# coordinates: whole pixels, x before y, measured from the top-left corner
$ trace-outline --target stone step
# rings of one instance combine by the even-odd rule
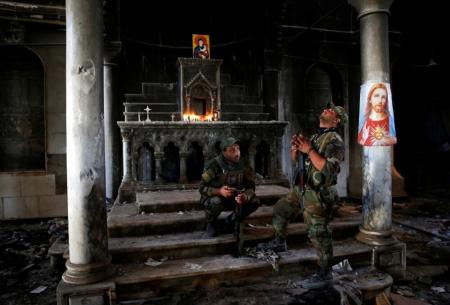
[[[226,105],[222,104],[222,112],[225,113],[263,113],[264,111],[264,105],[258,104],[230,104]]]
[[[146,103],[127,102],[122,104],[126,107],[127,111],[130,112],[140,112],[145,115],[146,113],[145,109],[146,109],[147,105],[151,110],[148,114],[152,114],[152,112],[178,112],[178,104],[173,102],[166,103],[162,102],[154,103]]]
[[[136,201],[139,207],[138,211],[141,212],[151,213],[164,212],[175,212],[187,210],[201,209],[199,202],[200,200],[200,194],[198,189],[191,189],[189,190],[161,191],[154,192],[136,192]],[[285,195],[289,192],[289,189],[285,187],[277,185],[258,185],[256,188],[256,195],[260,198],[262,205],[272,205],[281,197]]]
[[[149,119],[152,121],[171,121],[171,116],[173,112],[150,112],[149,115]],[[138,111],[134,112],[129,111],[131,112],[124,112],[123,115],[127,117],[126,121],[138,121],[139,119]],[[143,111],[139,111],[140,113],[140,119],[142,122],[146,120],[146,113]],[[180,120],[179,114],[175,113],[176,117],[175,120]]]
[[[258,104],[259,100],[257,96],[245,96],[244,103],[247,104]]]
[[[260,101],[257,96],[242,96],[226,95],[228,96],[223,96],[221,100],[221,108],[226,111],[230,106],[237,105],[245,104],[246,105],[261,105]]]
[[[109,250],[115,263],[129,263],[144,262],[150,257],[157,259],[164,257],[174,259],[192,257],[198,257],[207,255],[230,254],[234,252],[236,248],[236,238],[229,232],[222,232],[218,237],[212,238],[207,237],[204,230],[184,233],[139,236],[115,237],[109,237],[108,242]],[[333,238],[335,241],[347,238],[356,234],[361,223],[361,215],[356,215],[352,214],[349,216],[340,216],[335,218],[330,225],[333,231]],[[268,240],[272,237],[274,232],[272,226],[264,225],[246,225],[241,237],[244,242],[244,246],[255,246],[257,243]],[[306,241],[307,234],[306,225],[302,222],[293,222],[288,225],[288,242],[289,248],[295,248]],[[53,268],[64,267],[64,259],[68,258],[68,242],[59,240],[50,247],[49,252]],[[349,215],[344,210],[338,215]]]
[[[136,103],[143,104],[145,109],[145,105],[149,105],[151,109],[152,108],[149,104],[158,103],[172,103],[177,104],[177,96],[175,95],[152,95],[130,94],[125,94],[125,99],[127,103]]]
[[[142,92],[143,94],[154,95],[172,95],[176,96],[177,94],[177,84],[175,83],[143,83],[141,84]]]
[[[163,234],[198,231],[204,230],[206,226],[205,216],[204,211],[199,210],[195,210],[165,213],[151,213],[149,214],[139,213],[137,205],[133,204],[115,204],[112,211],[108,214],[108,231],[110,237],[139,236],[154,234]],[[265,224],[271,222],[272,206],[261,206],[258,210],[253,213],[247,218],[248,222],[255,225],[260,224]],[[221,224],[231,211],[223,211],[218,219]]]
[[[157,259],[164,257],[171,259],[223,254],[233,254],[236,248],[236,240],[232,233],[222,234],[214,238],[208,238],[204,231],[195,231],[195,232],[159,235],[150,235],[138,237],[121,237],[109,238],[108,242],[109,250],[115,263],[145,262],[150,257]],[[246,226],[241,238],[244,242],[244,246],[255,246],[257,243],[271,238],[274,232],[272,226]],[[334,240],[338,240],[344,238],[355,235],[361,222],[359,218],[339,219],[333,221],[331,225]],[[288,225],[288,241],[289,247],[306,241],[307,232],[305,223],[293,223]]]
[[[229,74],[220,74],[220,79],[222,87],[223,86],[231,84],[231,75]]]
[[[237,257],[230,255],[205,256],[205,257],[168,260],[156,267],[148,266],[142,263],[132,264],[116,264],[119,273],[111,280],[117,284],[117,292],[121,300],[159,295],[182,290],[203,289],[213,289],[225,283],[229,285],[238,285],[264,281],[268,276],[277,276],[281,274],[294,274],[301,276],[312,273],[317,269],[316,264],[318,257],[315,250],[307,245],[302,247],[279,253],[280,259],[278,260],[279,272],[274,271],[273,267],[267,261],[245,256]],[[335,260],[349,259],[352,266],[370,263],[372,248],[353,239],[333,243]]]
[[[225,112],[221,114],[221,121],[267,121],[269,117],[270,113],[255,113]],[[150,121],[171,121],[171,114],[175,113],[176,117],[175,120],[181,120],[178,110],[171,112],[156,112],[152,110],[149,114]],[[127,121],[138,121],[138,112],[140,112],[140,117],[141,121],[146,120],[146,112],[139,110],[123,112],[123,115],[127,117]]]
[[[224,121],[267,121],[269,117],[270,113],[238,113],[225,112],[221,113],[221,120]]]
[[[246,86],[242,85],[227,85],[222,87],[221,93],[222,99],[223,102],[240,103],[244,103],[246,94]]]

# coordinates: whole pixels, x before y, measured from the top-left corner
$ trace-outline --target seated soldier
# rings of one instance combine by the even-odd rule
[[[220,143],[221,154],[206,163],[199,188],[201,195],[200,201],[205,210],[207,225],[207,236],[214,237],[218,235],[218,217],[223,210],[234,210],[237,205],[241,205],[239,221],[241,221],[257,209],[260,204],[259,200],[255,194],[254,170],[245,162],[240,157],[240,149],[238,144],[238,140],[232,137],[226,137]],[[233,212],[227,219],[228,225],[233,225],[236,217]]]

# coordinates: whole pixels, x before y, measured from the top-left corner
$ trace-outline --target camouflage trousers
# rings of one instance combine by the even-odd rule
[[[333,257],[332,234],[329,224],[332,219],[333,209],[333,205],[338,199],[337,193],[334,188],[330,188],[320,191],[306,190],[304,194],[304,209],[299,208],[299,198],[300,194],[298,187],[294,187],[287,195],[279,200],[274,206],[272,223],[275,230],[275,234],[286,239],[288,222],[298,217],[302,212],[304,221],[307,226],[308,237],[319,255],[319,266],[325,269],[330,269]]]
[[[213,196],[205,199],[203,203],[205,210],[206,218],[207,222],[211,222],[215,221],[223,210],[235,210],[237,202],[232,198],[226,198],[219,196]],[[255,196],[249,201],[243,204],[242,205],[241,215],[241,219],[245,219],[249,215],[255,211],[260,205],[260,200]]]

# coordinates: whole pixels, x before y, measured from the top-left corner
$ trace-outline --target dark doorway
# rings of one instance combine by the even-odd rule
[[[0,171],[45,170],[45,144],[44,71],[41,61],[34,53],[23,47],[8,47],[1,47],[0,67]]]
[[[261,141],[256,147],[257,151],[255,157],[255,172],[259,174],[265,178],[269,177],[270,152],[270,145],[264,141]]]
[[[188,155],[187,160],[186,158],[187,177],[189,181],[198,181],[201,179],[202,171],[203,173],[204,161],[203,148],[196,142],[192,142],[192,143],[189,148]]]
[[[206,104],[207,104],[206,100],[207,99],[194,97],[193,100],[192,105],[192,109],[195,115],[206,115]]]
[[[137,167],[137,175],[138,181],[146,182],[150,182],[155,180],[155,163],[154,148],[150,147],[149,143],[145,142],[141,148],[139,148],[139,154]]]
[[[164,149],[164,159],[162,165],[162,176],[166,182],[173,183],[178,183],[180,176],[180,164],[179,147],[175,146],[174,142],[169,142],[167,146]]]

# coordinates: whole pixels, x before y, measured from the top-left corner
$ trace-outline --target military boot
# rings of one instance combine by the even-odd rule
[[[216,237],[218,234],[218,228],[217,221],[207,222],[206,232],[208,237]]]
[[[226,233],[233,233],[235,228],[236,218],[234,211],[225,218],[223,225],[223,232]]]
[[[282,252],[287,251],[287,247],[286,240],[285,238],[279,236],[275,236],[271,241],[264,243],[260,243],[257,245],[257,249],[263,251],[272,250],[276,252]]]
[[[332,284],[333,277],[332,276],[331,272],[328,270],[321,269],[318,273],[313,274],[313,275],[308,277],[304,280],[300,281],[299,284],[305,289],[319,289],[324,288]]]

